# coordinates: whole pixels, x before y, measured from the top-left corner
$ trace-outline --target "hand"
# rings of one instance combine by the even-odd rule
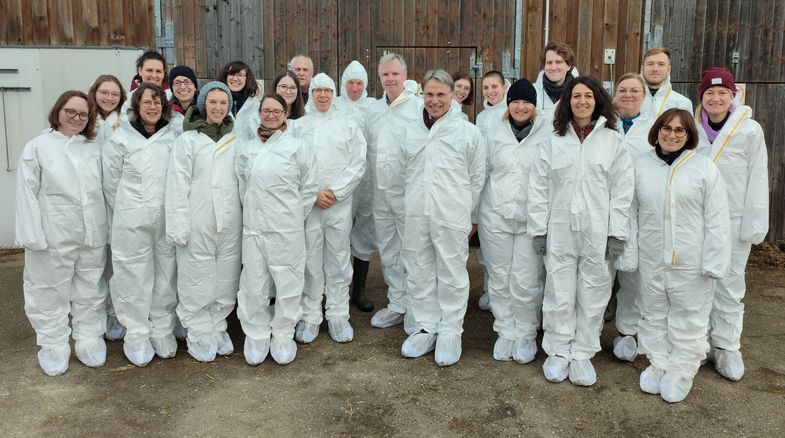
[[[624,250],[625,243],[626,242],[622,240],[615,237],[609,237],[607,242],[605,260],[614,260],[621,256]]]
[[[321,209],[327,209],[331,207],[336,201],[335,195],[332,190],[327,189],[323,190],[320,190],[317,194],[315,205]]]
[[[537,236],[533,237],[532,242],[532,246],[536,254],[543,257],[546,253],[546,249],[547,239],[546,235]]]
[[[478,229],[478,225],[476,224],[472,224],[472,226],[468,234],[468,239],[471,239],[477,231]]]

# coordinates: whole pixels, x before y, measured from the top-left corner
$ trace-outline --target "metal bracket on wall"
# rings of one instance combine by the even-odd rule
[[[509,51],[505,51],[502,56],[502,73],[505,78],[509,78],[517,80],[518,78],[518,68],[512,66],[512,56]]]
[[[471,54],[469,60],[469,74],[471,77],[478,78],[482,76],[483,72],[483,65],[482,61],[477,62],[475,54]]]

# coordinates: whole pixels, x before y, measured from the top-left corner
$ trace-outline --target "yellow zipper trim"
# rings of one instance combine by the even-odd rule
[[[737,129],[745,118],[746,114],[750,111],[747,109],[741,116],[739,120],[736,123],[731,131],[726,138],[722,145],[713,158],[713,161],[716,163],[719,159],[721,155],[724,151],[729,141],[734,134]]]
[[[407,98],[402,98],[404,99],[397,100],[389,105],[389,108],[392,108],[404,103],[405,102],[409,99]]]
[[[664,97],[659,109],[658,108],[657,116],[660,116],[663,110],[663,109],[668,97],[672,90],[672,85],[668,90]]]
[[[669,189],[670,196],[669,197],[670,202],[671,222],[671,237],[672,251],[671,266],[675,265],[676,258],[675,243],[675,223],[674,219],[673,198],[673,192],[672,181],[676,171],[680,167],[696,153],[692,150],[689,150],[683,158],[674,166],[672,170],[668,181]]]
[[[237,137],[235,136],[225,142],[217,147],[214,151],[214,155],[216,154],[223,149],[223,148],[231,143],[237,139]]]

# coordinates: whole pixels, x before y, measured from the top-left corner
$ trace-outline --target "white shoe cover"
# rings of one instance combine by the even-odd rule
[[[116,341],[120,340],[124,338],[126,329],[119,321],[116,317],[108,316],[106,329],[105,338],[110,341]]]
[[[435,360],[438,366],[449,366],[457,363],[460,359],[462,353],[461,342],[461,337],[457,335],[451,335],[446,334],[442,335],[438,335],[437,337],[435,349]]]
[[[479,297],[478,305],[480,309],[486,311],[490,310],[490,301],[489,294],[486,290],[480,298]]]
[[[63,375],[68,369],[70,356],[70,347],[67,343],[66,345],[55,347],[43,347],[39,350],[38,355],[39,364],[46,375],[53,376]]]
[[[434,350],[438,335],[422,331],[409,336],[402,345],[401,351],[402,357],[414,358],[422,356]]]
[[[493,358],[498,361],[511,361],[512,359],[513,352],[515,341],[500,337],[498,337],[494,345],[493,352]]]
[[[394,326],[400,324],[404,321],[404,314],[392,311],[385,307],[374,314],[371,320],[371,326],[377,328],[386,328]]]
[[[244,344],[244,356],[246,361],[249,365],[254,366],[261,364],[267,356],[270,349],[270,339],[266,338],[261,340],[255,340],[247,336],[246,336]]]
[[[406,312],[408,313],[404,314],[403,323],[404,332],[408,335],[413,335],[416,331],[416,324],[414,318],[410,312]]]
[[[597,378],[595,370],[590,360],[586,359],[582,360],[571,360],[569,366],[569,376],[570,380],[574,385],[583,386],[590,386],[596,383]]]
[[[665,373],[665,371],[658,368],[653,365],[649,365],[640,375],[639,384],[642,391],[647,393],[656,395],[660,394],[660,383]]]
[[[130,341],[126,339],[123,345],[124,354],[129,361],[136,366],[143,367],[147,365],[154,357],[155,353],[150,340],[138,341]]]
[[[538,350],[536,340],[534,339],[525,339],[521,338],[521,339],[516,340],[513,349],[513,358],[517,363],[524,364],[532,362],[535,358]]]
[[[163,359],[168,358],[174,357],[176,353],[177,349],[177,341],[174,334],[170,334],[161,338],[157,338],[151,337],[150,339],[153,349],[158,357]]]
[[[295,340],[301,343],[310,343],[314,341],[318,335],[319,330],[319,326],[302,320],[298,322],[295,331]]]
[[[543,370],[546,380],[556,383],[562,382],[568,377],[568,373],[570,362],[566,359],[560,356],[549,356],[545,361],[543,365]]]
[[[351,342],[353,339],[353,331],[352,327],[347,319],[337,319],[335,320],[328,321],[328,332],[330,336],[335,342],[344,343]]]
[[[270,354],[278,365],[286,365],[292,362],[296,358],[297,346],[293,339],[282,339],[273,337],[270,346]]]
[[[214,340],[208,335],[198,337],[198,339],[189,335],[186,339],[188,349],[187,351],[189,355],[199,362],[211,362],[215,360],[217,347]]]
[[[226,331],[222,331],[216,334],[216,352],[218,355],[227,356],[231,355],[234,351],[233,343],[230,337]]]
[[[745,368],[741,353],[738,350],[734,351],[725,350],[718,348],[714,348],[714,359],[715,369],[725,378],[732,381],[738,381],[744,376]]]
[[[694,380],[683,377],[681,373],[677,371],[666,372],[660,383],[660,394],[662,399],[670,403],[674,403],[683,401],[689,393],[692,387],[693,381]]]
[[[88,367],[99,367],[105,364],[106,356],[106,345],[103,338],[99,337],[94,338],[75,340],[75,353],[78,360]]]
[[[181,321],[177,317],[173,333],[176,339],[179,340],[183,341],[187,339],[187,330],[184,326],[183,328]]]
[[[637,356],[638,352],[638,348],[636,338],[633,336],[625,335],[615,336],[613,343],[613,355],[620,360],[631,362],[633,362]]]

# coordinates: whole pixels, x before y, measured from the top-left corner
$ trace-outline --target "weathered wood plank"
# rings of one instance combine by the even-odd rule
[[[526,0],[523,7],[523,28],[521,34],[522,39],[521,46],[521,68],[522,76],[527,78],[533,82],[541,68],[540,57],[541,51],[545,44],[543,40],[544,12],[544,0]]]
[[[73,24],[73,17],[71,4],[71,0],[64,0],[60,1],[48,0],[47,6],[50,37],[48,42],[53,45],[71,45],[75,43]]]

